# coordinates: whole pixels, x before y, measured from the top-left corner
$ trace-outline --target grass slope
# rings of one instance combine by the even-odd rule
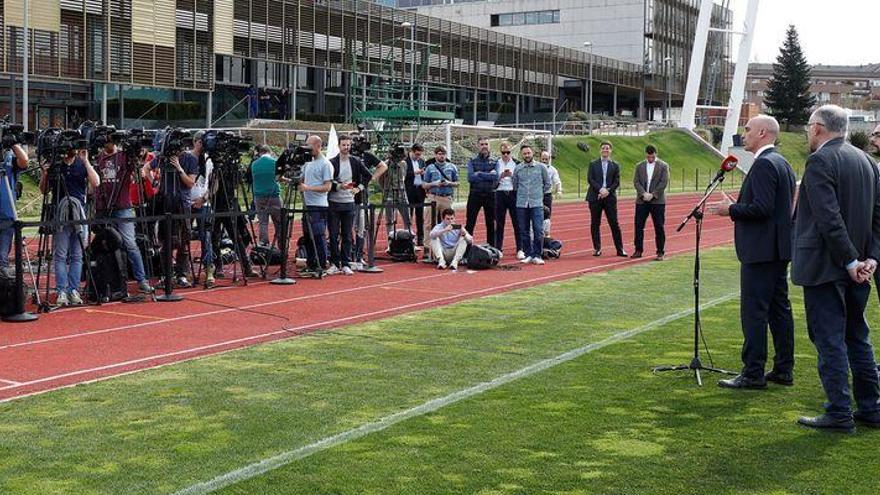
[[[11,402],[0,405],[0,493],[29,494],[140,494],[167,493],[254,462],[470,386],[691,306],[690,258],[682,257],[607,273],[593,275],[384,320],[319,333]],[[705,258],[705,299],[736,291],[738,275],[730,248],[710,251]],[[359,486],[379,482],[344,476],[315,492],[360,491]],[[617,366],[607,369],[608,387],[625,386],[610,377],[644,371],[644,365],[633,360],[633,368]],[[411,464],[422,440],[416,436],[400,466]],[[680,359],[665,355],[666,343],[653,350],[652,360]],[[442,455],[457,458],[468,453],[449,450]],[[734,340],[737,334],[732,323],[726,331]],[[715,335],[724,325],[713,325],[710,335]],[[674,340],[687,341],[687,332]]]
[[[802,177],[805,164],[810,153],[805,133],[801,132],[782,132],[779,137],[779,143],[778,147],[781,154],[789,161],[799,178]]]

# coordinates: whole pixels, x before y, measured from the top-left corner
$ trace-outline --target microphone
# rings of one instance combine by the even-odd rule
[[[722,161],[719,170],[713,180],[713,182],[720,180],[727,172],[730,172],[737,168],[738,164],[738,160],[734,155],[730,155]]]

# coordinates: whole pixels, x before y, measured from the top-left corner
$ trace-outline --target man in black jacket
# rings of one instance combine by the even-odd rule
[[[331,265],[326,272],[326,276],[340,273],[352,276],[354,272],[350,266],[353,249],[353,228],[357,213],[356,195],[366,189],[371,179],[371,173],[360,158],[350,155],[352,141],[350,135],[340,135],[339,140],[339,154],[330,160],[333,170],[333,178],[328,196],[328,217],[329,251]]]
[[[611,159],[612,145],[609,141],[601,142],[600,151],[600,158],[590,163],[588,174],[589,187],[586,198],[591,214],[591,233],[595,256],[601,256],[601,237],[600,230],[602,213],[604,212],[612,232],[612,236],[618,256],[626,257],[628,253],[624,252],[622,237],[617,217],[617,191],[620,185],[620,166]]]
[[[800,187],[793,241],[792,278],[794,283],[804,287],[804,300],[809,335],[817,350],[819,375],[827,397],[824,414],[816,417],[801,417],[798,422],[807,427],[852,432],[855,420],[871,427],[880,427],[880,384],[864,311],[870,292],[869,282],[880,258],[880,173],[870,158],[862,151],[845,142],[848,118],[843,108],[827,104],[813,112],[808,123],[808,138],[812,154],[807,161],[804,177]],[[853,377],[852,394],[859,409],[853,414],[850,401],[849,370]]]
[[[791,258],[791,236],[796,178],[790,165],[774,146],[779,132],[779,123],[772,117],[762,115],[753,118],[747,123],[743,138],[744,148],[755,155],[755,160],[742,185],[737,202],[733,204],[727,201],[711,206],[710,212],[731,218],[735,223],[735,247],[741,266],[740,316],[744,340],[741,357],[744,364],[740,375],[732,379],[719,381],[719,386],[727,388],[766,388],[766,381],[793,386],[794,344],[794,323],[788,293],[787,269]],[[767,330],[768,324],[773,338],[775,352],[773,369],[765,375],[765,365],[767,358]]]
[[[426,197],[426,191],[422,186],[423,182],[422,179],[427,166],[422,158],[424,147],[420,144],[416,143],[412,145],[409,156],[406,160],[406,170],[405,185],[407,198],[411,208],[410,215],[415,215],[416,231],[416,246],[423,246],[424,234],[425,230],[424,221],[424,206],[422,206]]]

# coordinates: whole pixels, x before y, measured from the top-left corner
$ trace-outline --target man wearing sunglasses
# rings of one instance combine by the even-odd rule
[[[494,246],[496,241],[495,232],[495,191],[498,185],[499,175],[497,168],[497,161],[490,157],[489,140],[486,136],[478,139],[479,153],[467,163],[467,176],[470,186],[466,209],[466,231],[473,235],[478,215],[482,208],[486,227],[486,239],[488,243]]]
[[[503,251],[504,236],[506,217],[510,217],[514,232],[514,237],[516,245],[517,259],[521,260],[525,258],[520,237],[516,209],[516,193],[513,187],[512,177],[518,162],[512,158],[511,145],[505,142],[500,145],[501,157],[497,163],[499,178],[498,186],[495,193],[496,231],[495,247]]]

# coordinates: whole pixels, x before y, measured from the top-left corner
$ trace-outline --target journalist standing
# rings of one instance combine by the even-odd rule
[[[466,231],[473,234],[478,214],[482,208],[486,227],[486,236],[487,242],[494,246],[496,245],[495,216],[495,192],[499,179],[499,174],[497,161],[492,159],[490,155],[488,138],[480,137],[478,141],[479,151],[477,155],[470,160],[467,165],[468,179],[470,187],[466,208]]]
[[[588,179],[589,185],[586,200],[588,202],[591,216],[591,235],[594,248],[594,256],[601,256],[601,235],[600,230],[602,213],[604,212],[611,229],[613,240],[618,256],[626,258],[627,254],[624,250],[621,232],[618,222],[617,207],[617,191],[620,185],[620,165],[611,159],[612,143],[605,141],[600,144],[600,158],[590,164],[588,172]]]
[[[736,378],[718,381],[721,387],[743,389],[764,389],[768,381],[783,385],[793,386],[794,347],[794,327],[791,307],[788,295],[788,267],[792,253],[791,238],[796,177],[790,165],[774,146],[779,133],[779,123],[772,117],[762,115],[753,118],[746,124],[743,142],[745,150],[754,154],[755,160],[744,180],[736,204],[726,201],[713,205],[709,211],[722,216],[729,216],[734,223],[735,247],[741,266],[741,291],[740,314],[744,340],[741,356],[744,368]],[[767,329],[768,325],[773,339],[775,353],[772,370],[765,375],[765,365],[768,355]]]
[[[305,212],[303,216],[303,231],[306,235],[307,263],[307,269],[299,273],[305,277],[319,277],[328,262],[327,244],[325,236],[329,208],[328,193],[331,189],[334,171],[333,167],[321,152],[322,141],[319,136],[313,135],[308,138],[307,144],[311,149],[313,160],[305,164],[303,168],[303,180],[298,189],[303,193]]]
[[[457,167],[447,160],[447,152],[445,146],[437,146],[434,151],[434,160],[427,167],[423,181],[423,187],[427,190],[426,203],[436,203],[436,218],[430,218],[432,224],[442,222],[442,212],[452,208],[454,191],[459,185],[459,177]]]
[[[199,131],[194,134],[193,148],[190,153],[199,161],[199,171],[195,182],[190,190],[191,210],[196,220],[197,233],[201,246],[201,262],[205,269],[206,276],[205,281],[205,288],[215,287],[217,266],[214,249],[212,240],[213,232],[213,211],[211,203],[213,178],[213,161],[209,158],[205,157],[203,151],[203,143],[204,131]]]
[[[86,199],[88,187],[97,188],[100,183],[100,178],[90,162],[87,150],[70,150],[61,160],[57,170],[51,171],[52,164],[41,163],[42,170],[39,190],[44,194],[52,194],[53,221],[77,221],[86,219]],[[87,227],[79,225],[57,227],[53,235],[53,255],[57,297],[56,302],[57,306],[77,305],[83,303],[79,290],[82,272],[83,258],[83,247],[88,240]],[[57,180],[49,174],[60,174]]]
[[[410,215],[415,217],[416,237],[416,246],[424,247],[424,233],[426,229],[425,225],[424,208],[423,204],[427,193],[423,187],[423,176],[425,172],[426,165],[423,159],[424,147],[420,144],[416,143],[412,145],[409,155],[406,160],[406,174],[405,181],[406,193],[408,202],[411,206]]]
[[[14,240],[14,232],[13,223],[15,219],[15,200],[16,182],[19,171],[26,169],[28,165],[28,157],[21,145],[15,144],[12,148],[4,151],[2,166],[2,173],[0,173],[0,276],[5,276],[8,265],[8,256]]]
[[[669,168],[667,163],[657,158],[657,150],[652,144],[645,147],[646,159],[636,166],[633,183],[637,193],[635,207],[635,235],[634,244],[635,250],[631,258],[642,258],[644,249],[644,234],[647,218],[651,216],[655,234],[656,260],[663,261],[665,254],[665,190],[668,184],[669,176]]]
[[[181,150],[178,154],[170,157],[156,156],[148,167],[152,169],[158,169],[161,176],[160,188],[159,192],[163,198],[163,203],[169,211],[163,213],[190,214],[192,205],[191,194],[191,189],[195,184],[199,171],[198,159],[191,153]],[[172,237],[172,248],[176,253],[174,265],[174,274],[177,286],[184,288],[192,287],[186,276],[189,265],[189,248],[191,233],[191,221],[175,221]],[[160,227],[160,238],[165,235],[164,227]],[[167,164],[161,163],[167,159]],[[166,253],[170,257],[172,253]]]
[[[827,399],[824,414],[814,417],[801,417],[797,422],[811,428],[852,432],[855,426],[854,419],[869,427],[880,427],[880,393],[877,369],[864,311],[870,292],[869,280],[876,269],[880,253],[880,173],[870,158],[862,151],[845,142],[848,120],[845,110],[834,105],[824,105],[815,110],[809,119],[807,134],[811,152],[800,187],[793,239],[792,279],[794,283],[803,287],[808,333],[818,352],[818,371]],[[852,413],[850,393],[855,399],[857,410]],[[852,372],[852,390],[849,384],[849,372]]]
[[[518,163],[512,156],[510,143],[504,142],[500,146],[501,158],[498,159],[497,166],[499,180],[495,194],[495,229],[496,237],[494,246],[498,249],[503,251],[506,217],[509,216],[513,227],[517,255],[517,259],[522,260],[525,256],[521,242],[520,233],[517,221],[516,194],[513,188],[512,177]]]
[[[543,230],[544,214],[543,195],[551,190],[552,185],[546,167],[539,163],[534,162],[533,150],[526,144],[521,146],[520,153],[524,161],[517,166],[512,178],[514,189],[517,195],[517,207],[518,221],[520,228],[521,244],[526,251],[525,257],[520,263],[541,265],[545,264],[543,258],[543,246],[544,234]]]
[[[350,266],[353,249],[353,228],[357,212],[355,200],[356,195],[366,190],[371,179],[371,173],[361,159],[350,154],[352,142],[351,137],[347,135],[340,135],[339,140],[339,154],[330,160],[333,170],[333,178],[329,195],[329,250],[331,265],[327,271],[328,275],[342,273],[346,275],[353,275],[353,271]]]
[[[256,146],[256,150],[259,155],[257,159],[253,161],[249,169],[251,177],[255,207],[260,226],[259,231],[259,242],[263,245],[269,245],[269,223],[270,217],[274,228],[273,244],[278,245],[278,236],[280,232],[281,219],[281,208],[280,187],[276,167],[276,159],[272,156],[269,146],[260,144]]]

